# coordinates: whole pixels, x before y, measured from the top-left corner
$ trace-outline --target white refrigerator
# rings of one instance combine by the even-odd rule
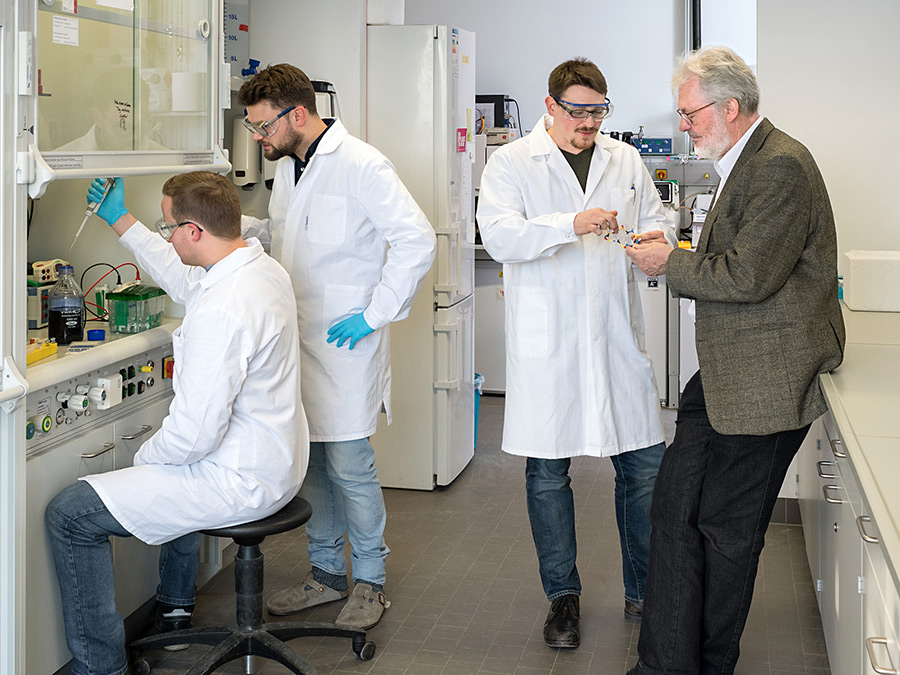
[[[475,34],[449,26],[404,25],[367,27],[366,140],[390,158],[403,181],[429,219],[437,235],[437,255],[406,320],[391,324],[392,394],[393,423],[388,426],[383,415],[372,441],[379,478],[384,487],[430,490],[451,483],[474,456],[474,164]]]

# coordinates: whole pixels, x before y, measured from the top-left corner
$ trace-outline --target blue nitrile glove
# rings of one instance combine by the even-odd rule
[[[347,340],[350,340],[349,349],[353,349],[357,341],[374,332],[365,320],[362,313],[358,313],[333,325],[328,331],[328,337],[327,342],[331,343],[337,340],[336,347],[340,348]]]
[[[118,177],[114,179],[114,184],[103,198],[104,184],[104,179],[96,178],[92,181],[87,194],[87,200],[90,208],[91,204],[102,203],[95,213],[110,225],[111,225],[128,212],[124,204],[124,178]]]

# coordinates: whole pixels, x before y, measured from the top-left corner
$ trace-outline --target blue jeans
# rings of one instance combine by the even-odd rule
[[[60,492],[49,504],[44,514],[61,593],[63,614],[67,645],[73,657],[72,675],[122,675],[127,669],[124,622],[115,605],[113,569],[109,536],[132,537],[109,512],[98,495],[87,482],[78,481]],[[194,605],[200,534],[192,532],[164,545],[160,549],[160,581],[157,599],[174,605]]]
[[[699,373],[686,384],[679,408],[674,441],[665,453],[653,497],[650,565],[647,578],[647,592],[638,647],[640,660],[635,672],[642,674],[727,675],[733,673],[739,656],[739,642],[747,618],[765,533],[788,467],[809,427],[766,435],[721,435],[713,429],[708,418]]]
[[[351,547],[352,571],[354,580],[383,585],[385,581],[385,560],[390,552],[384,541],[383,535],[386,522],[386,513],[381,486],[376,475],[374,452],[367,438],[338,442],[311,442],[307,473],[299,494],[312,506],[312,516],[305,526],[309,540],[308,551],[312,565],[332,575],[345,576],[347,572],[347,563],[344,551],[344,533],[348,534]]]
[[[581,585],[576,565],[577,548],[575,530],[574,500],[568,475],[571,459],[551,459],[527,458],[526,465],[527,504],[544,592],[549,600],[568,594],[580,595]],[[650,541],[650,509],[655,479],[665,448],[664,442],[656,445],[610,457],[616,472],[615,487],[616,514],[623,562],[623,577],[626,599],[635,602],[643,602]]]

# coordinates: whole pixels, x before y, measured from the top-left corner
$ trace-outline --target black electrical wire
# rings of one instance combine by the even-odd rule
[[[28,199],[27,224],[26,237],[27,239],[30,235],[30,229],[32,222],[34,207],[36,201],[29,196]]]
[[[524,130],[521,123],[520,112],[519,105],[515,98],[506,96],[505,100],[515,103],[516,109],[516,115],[519,133],[519,137],[524,136]]]
[[[113,265],[109,263],[103,262],[98,262],[87,267],[83,272],[80,278],[80,287],[83,288],[85,283],[83,281],[87,272],[96,267],[101,266],[105,266],[110,267],[112,271],[116,272],[117,285],[121,285],[121,276],[117,268]]]

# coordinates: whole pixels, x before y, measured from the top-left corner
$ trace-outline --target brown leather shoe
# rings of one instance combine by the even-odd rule
[[[555,599],[551,602],[551,606],[544,625],[543,634],[545,643],[552,648],[573,649],[578,647],[580,643],[579,621],[580,617],[580,599],[578,595],[568,594]]]
[[[639,623],[642,619],[643,607],[643,602],[632,602],[625,599],[624,616],[627,621]]]

